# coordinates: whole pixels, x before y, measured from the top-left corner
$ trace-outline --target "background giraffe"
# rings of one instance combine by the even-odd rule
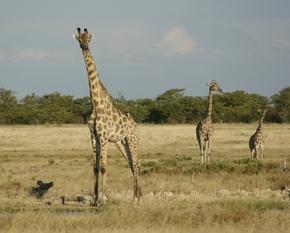
[[[254,158],[259,159],[263,159],[264,145],[263,126],[263,122],[267,109],[266,109],[262,111],[260,110],[258,110],[258,112],[262,112],[258,125],[258,126],[255,133],[250,137],[249,142],[249,148],[251,152],[251,157]]]
[[[83,34],[80,29],[81,28],[77,28],[78,33],[74,35],[78,42],[82,50],[83,55],[88,75],[90,95],[90,99],[92,106],[92,112],[88,124],[90,131],[93,150],[95,154],[95,162],[94,167],[95,181],[93,205],[97,205],[99,201],[98,187],[99,183],[99,171],[102,175],[102,197],[103,201],[106,200],[106,194],[105,190],[106,182],[107,152],[109,142],[113,142],[122,153],[128,161],[130,167],[134,177],[134,195],[133,200],[139,200],[141,196],[141,190],[138,184],[138,177],[139,167],[137,151],[138,136],[137,135],[137,125],[131,116],[122,112],[113,105],[112,99],[105,87],[101,82],[93,59],[89,49],[89,43],[91,39],[91,36],[85,28]]]
[[[196,135],[199,145],[201,157],[201,162],[209,162],[210,160],[211,147],[212,137],[214,132],[214,128],[211,117],[212,113],[213,104],[212,101],[212,92],[215,91],[222,93],[222,89],[219,86],[217,82],[213,80],[213,81],[207,84],[209,87],[208,103],[208,107],[204,117],[201,121],[198,122],[196,129]]]

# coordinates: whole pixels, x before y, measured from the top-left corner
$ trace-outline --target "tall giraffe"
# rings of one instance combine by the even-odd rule
[[[88,76],[90,96],[90,100],[92,107],[92,113],[88,121],[88,125],[91,135],[91,140],[93,149],[95,156],[94,173],[95,177],[94,196],[92,205],[96,206],[101,202],[107,199],[105,187],[106,185],[107,151],[109,142],[113,142],[125,157],[128,161],[130,167],[134,178],[133,200],[139,200],[142,195],[140,186],[138,184],[138,175],[140,167],[138,161],[137,147],[138,145],[137,125],[133,118],[128,114],[124,113],[113,105],[112,99],[107,90],[101,81],[91,53],[89,47],[89,43],[91,39],[91,35],[86,28],[85,28],[83,33],[80,28],[77,28],[78,33],[74,35],[74,36],[79,43],[84,59]],[[99,201],[98,185],[99,187],[99,175],[100,171],[102,176],[102,199]]]
[[[196,129],[196,135],[199,145],[200,152],[201,156],[201,162],[209,162],[210,160],[211,147],[213,132],[214,134],[214,128],[211,117],[212,115],[212,110],[213,106],[212,99],[212,92],[215,91],[221,93],[222,93],[222,89],[219,86],[217,82],[213,80],[213,81],[207,84],[209,87],[208,102],[208,106],[207,110],[203,119],[198,122]]]
[[[263,159],[264,145],[263,126],[263,122],[267,109],[266,109],[262,111],[260,110],[257,111],[262,114],[261,115],[258,125],[258,126],[255,133],[250,137],[249,142],[249,148],[251,152],[251,157],[253,158],[260,159],[258,158]]]

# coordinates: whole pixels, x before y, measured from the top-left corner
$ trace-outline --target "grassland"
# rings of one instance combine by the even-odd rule
[[[46,126],[0,126],[0,232],[38,232],[42,233],[55,232],[191,232],[290,232],[290,198],[287,192],[280,190],[285,185],[290,186],[290,171],[284,173],[282,166],[284,160],[290,161],[290,125],[265,124],[265,157],[264,162],[249,160],[248,139],[257,126],[253,124],[216,124],[212,162],[207,165],[199,165],[200,158],[195,137],[195,125],[140,125],[140,159],[142,166],[140,180],[144,196],[138,206],[132,205],[132,176],[126,161],[112,144],[109,149],[107,190],[109,197],[108,203],[98,208],[89,207],[89,203],[81,204],[74,201],[77,194],[91,196],[94,178],[92,168],[93,159],[88,128],[84,125]],[[29,191],[38,179],[54,182],[54,186],[41,201],[29,196]],[[67,204],[62,206],[60,196],[65,196]]]

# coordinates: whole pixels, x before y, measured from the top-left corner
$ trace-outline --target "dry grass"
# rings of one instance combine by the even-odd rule
[[[110,148],[108,163],[108,181],[107,188],[109,196],[109,202],[98,209],[92,208],[87,204],[77,204],[73,201],[77,194],[91,195],[93,186],[92,155],[89,132],[86,126],[0,126],[0,232],[96,232],[102,230],[102,232],[241,232],[288,232],[290,228],[290,198],[278,189],[283,185],[290,185],[290,172],[282,172],[282,164],[284,160],[290,161],[290,125],[265,125],[266,146],[265,151],[265,161],[261,164],[262,168],[253,174],[226,170],[222,166],[235,163],[244,163],[244,159],[249,157],[248,138],[255,130],[256,124],[216,124],[213,157],[210,167],[203,168],[198,164],[200,159],[195,137],[195,129],[193,125],[140,125],[140,159],[144,169],[159,166],[159,168],[143,174],[140,178],[144,196],[139,206],[132,205],[132,176],[126,162],[112,144]],[[55,184],[42,201],[38,201],[27,194],[38,179],[46,181],[54,181]],[[203,171],[198,173],[182,172],[185,166],[190,172],[194,165]],[[59,198],[64,195],[69,202],[69,205],[62,206]]]

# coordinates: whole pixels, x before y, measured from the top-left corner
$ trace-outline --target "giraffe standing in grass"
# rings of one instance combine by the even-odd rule
[[[264,145],[263,126],[263,121],[267,111],[266,109],[262,111],[260,110],[257,111],[260,113],[261,113],[261,117],[259,121],[258,126],[255,133],[250,137],[249,142],[249,148],[251,152],[251,157],[254,158],[259,159],[263,159]]]
[[[137,147],[138,146],[137,125],[129,113],[125,114],[114,106],[111,97],[101,81],[88,45],[92,37],[85,28],[83,33],[80,28],[77,28],[78,33],[74,35],[74,36],[79,43],[83,55],[88,76],[90,96],[90,100],[92,107],[92,113],[89,119],[88,124],[91,135],[91,140],[93,149],[95,156],[94,173],[95,177],[94,196],[92,205],[96,206],[102,201],[106,201],[107,199],[105,187],[106,186],[107,162],[107,157],[108,143],[113,142],[122,153],[128,161],[131,170],[134,178],[133,200],[139,200],[142,195],[141,193],[141,189],[138,183],[138,175],[140,167],[138,162]],[[99,174],[100,172],[102,176],[102,198],[99,200]]]
[[[221,89],[216,81],[211,81],[213,82],[208,83],[209,88],[208,103],[208,107],[204,117],[201,121],[198,122],[196,129],[196,135],[199,145],[200,152],[201,156],[201,162],[209,162],[210,160],[211,147],[213,132],[214,134],[214,128],[211,117],[212,115],[212,110],[213,106],[212,99],[212,92],[215,91],[221,93],[222,93],[222,89]]]

